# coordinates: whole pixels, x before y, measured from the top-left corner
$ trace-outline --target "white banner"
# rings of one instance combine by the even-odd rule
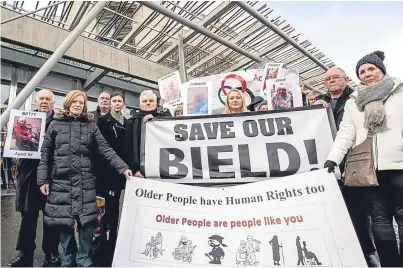
[[[29,111],[15,110],[11,110],[10,117],[7,129],[7,135],[5,143],[3,156],[6,157],[19,158],[40,159],[41,155],[40,150],[43,142],[46,122],[46,113]]]
[[[326,267],[349,267],[353,266],[366,267],[366,263],[334,175],[322,170],[300,174],[283,178],[223,188],[208,188],[182,185],[144,179],[133,178],[127,182],[113,266],[139,267],[150,266],[190,267],[211,266],[210,264],[221,264],[220,267],[241,267],[250,266],[263,267],[309,265],[318,265]]]
[[[213,114],[220,114],[224,111],[224,107],[227,93],[230,89],[235,88],[239,89],[244,93],[246,100],[246,105],[250,105],[249,104],[252,98],[260,95],[260,89],[262,85],[262,81],[263,69],[252,69],[244,71],[238,71],[230,73],[226,73],[196,78],[189,81],[189,82],[208,81],[212,82],[212,104]]]
[[[143,134],[142,151],[142,167],[147,178],[168,180],[179,183],[225,183],[244,182],[260,180],[269,177],[281,177],[309,171],[313,169],[322,168],[333,143],[333,139],[326,109],[318,106],[312,107],[295,108],[288,111],[277,111],[201,117],[157,119],[147,123]]]

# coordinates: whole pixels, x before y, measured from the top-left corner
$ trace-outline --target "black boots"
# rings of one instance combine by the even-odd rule
[[[60,267],[61,263],[61,258],[59,254],[50,253],[45,256],[45,260],[42,266],[43,267]]]
[[[28,255],[30,256],[20,253],[17,257],[8,264],[7,267],[33,267],[33,255]]]

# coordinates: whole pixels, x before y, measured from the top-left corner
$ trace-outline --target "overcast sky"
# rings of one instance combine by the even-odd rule
[[[392,76],[397,76],[403,80],[403,2],[345,2],[341,1],[333,2],[287,2],[280,1],[276,2],[265,2],[288,22],[299,32],[337,65],[346,70],[347,73],[354,81],[359,82],[355,72],[356,63],[365,55],[375,50],[381,50],[385,52],[385,64],[387,68],[387,72]],[[301,41],[305,39],[300,38]]]

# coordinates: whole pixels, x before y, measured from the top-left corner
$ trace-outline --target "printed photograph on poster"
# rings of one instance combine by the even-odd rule
[[[170,102],[181,98],[181,94],[180,87],[182,83],[180,77],[179,71],[175,72],[167,75],[159,79],[158,82],[159,90],[161,98],[168,102]]]
[[[277,79],[273,86],[270,88],[272,109],[277,110],[281,109],[285,109],[294,107],[293,104],[293,96],[292,87],[294,86],[285,79]]]
[[[266,80],[266,87],[262,89],[260,95],[265,99],[266,99],[269,105],[269,109],[277,110],[303,106],[302,98],[302,94],[299,85],[298,86],[299,81],[298,76],[296,81],[294,77],[286,77],[288,78],[272,79]]]
[[[7,130],[7,135],[5,143],[3,156],[6,157],[21,158],[40,159],[40,148],[42,144],[45,130],[46,117],[45,113],[17,110],[12,110],[10,114]]]
[[[283,64],[281,63],[266,63],[264,71],[264,75],[266,81],[268,79],[273,79],[282,78],[283,76]]]
[[[186,83],[183,88],[185,97],[184,115],[212,115],[212,110],[211,93],[212,89],[211,82],[205,81],[200,81],[198,82],[192,82]]]
[[[246,106],[248,106],[253,98],[259,95],[261,86],[262,85],[263,69],[250,69],[243,71],[237,71],[229,73],[225,73],[203,77],[196,78],[187,82],[190,83],[204,81],[211,82],[212,87],[211,100],[212,110],[212,114],[221,114],[223,113],[226,100],[228,92],[232,89],[236,89],[240,90],[244,94]]]

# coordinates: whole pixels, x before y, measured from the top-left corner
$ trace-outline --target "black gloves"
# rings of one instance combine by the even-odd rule
[[[334,162],[329,160],[327,160],[324,165],[325,166],[323,167],[328,169],[328,173],[336,172],[335,171],[335,167],[338,165]]]

